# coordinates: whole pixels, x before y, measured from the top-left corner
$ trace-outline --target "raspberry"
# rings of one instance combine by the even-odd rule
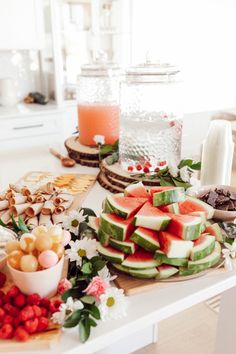
[[[47,298],[42,298],[40,304],[40,306],[45,308],[48,309],[49,309],[51,303],[49,299]]]
[[[3,301],[0,297],[0,307],[4,306],[3,305]]]
[[[10,303],[11,301],[11,299],[8,294],[7,294],[3,296],[2,300],[3,304]]]
[[[48,310],[46,308],[42,307],[40,308],[41,312],[41,316],[46,317],[48,316]]]
[[[12,325],[10,324],[5,324],[1,327],[0,332],[0,339],[9,339],[13,338],[13,336],[14,330]]]
[[[133,166],[128,166],[128,171],[132,172],[133,170]]]
[[[13,320],[13,325],[16,329],[20,324],[20,320],[19,317],[15,317]]]
[[[35,317],[39,317],[42,316],[42,312],[40,307],[36,305],[33,305],[32,308],[34,312]]]
[[[45,317],[39,317],[38,320],[38,324],[37,331],[39,332],[44,331],[48,328],[49,320]]]
[[[0,298],[1,300],[4,296],[5,294],[1,289],[0,291]]]
[[[160,170],[160,168],[156,167],[154,171],[157,172],[161,171]]]
[[[7,293],[7,296],[9,296],[9,298],[13,298],[17,296],[20,292],[19,288],[16,286],[12,286]]]
[[[53,313],[59,311],[59,308],[62,303],[64,303],[59,299],[55,299],[57,300],[51,301],[50,306],[49,308],[51,313]]]
[[[11,316],[15,317],[19,315],[19,309],[9,303],[6,303],[3,307],[7,314],[11,315]]]
[[[14,335],[16,339],[16,340],[21,341],[27,341],[29,339],[29,335],[25,329],[23,328],[25,327],[19,326],[15,331]]]
[[[35,319],[25,321],[24,326],[25,330],[30,334],[35,333],[37,330],[39,322],[38,318],[33,318]]]
[[[27,306],[24,307],[20,312],[19,317],[20,321],[25,322],[23,321],[29,320],[34,318],[35,316],[32,306],[27,305]]]
[[[142,166],[141,165],[137,165],[136,168],[138,171],[142,170]]]
[[[26,296],[24,294],[20,293],[14,298],[14,300],[13,301],[15,306],[19,307],[19,308],[23,307],[26,303]]]
[[[6,275],[4,273],[0,272],[0,287],[3,287],[4,283],[5,285],[6,279]]]
[[[0,322],[2,322],[5,316],[5,310],[2,308],[0,308]]]
[[[144,173],[148,173],[149,172],[149,168],[146,166],[144,166],[143,171]]]
[[[160,163],[159,161],[159,166],[163,166],[166,165],[166,161],[161,161]]]
[[[2,323],[5,324],[13,324],[13,317],[10,315],[5,315],[5,317],[3,319]]]
[[[41,300],[41,298],[39,294],[35,293],[34,293],[30,295],[29,295],[27,299],[28,304],[31,305],[39,305]]]

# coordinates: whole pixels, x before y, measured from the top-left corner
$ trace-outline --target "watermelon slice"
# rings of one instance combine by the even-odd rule
[[[108,204],[116,215],[126,218],[126,219],[136,214],[147,200],[147,198],[141,198],[121,197],[114,195],[109,195],[107,198],[107,202]]]
[[[89,216],[88,220],[88,224],[97,234],[100,224],[100,218],[98,217],[93,216]]]
[[[207,256],[212,253],[215,247],[215,237],[210,235],[204,234],[202,234],[195,242],[194,240],[194,245],[191,251],[190,255],[190,259],[193,261],[195,261],[203,258]]]
[[[206,213],[206,217],[207,219],[211,219],[212,218],[214,213],[214,209],[213,207],[197,198],[190,196],[186,196],[186,200],[182,202],[179,203],[179,209],[181,214],[189,214],[193,212],[202,211]]]
[[[163,264],[158,267],[157,268],[158,272],[159,272],[156,278],[159,279],[165,279],[170,277],[178,273],[179,269],[170,265],[164,264]]]
[[[206,257],[195,261],[189,261],[188,264],[188,269],[192,269],[196,271],[197,272],[199,272],[205,269],[212,267],[218,263],[221,257],[221,247],[218,241],[215,242],[215,247],[212,253]]]
[[[109,242],[110,236],[104,232],[100,227],[97,234],[97,235],[100,242],[103,246],[108,246],[109,244]]]
[[[139,250],[132,255],[130,255],[122,262],[122,266],[130,268],[139,269],[143,269],[156,267],[159,264],[158,261],[154,260],[153,255],[152,253],[142,250],[143,251]]]
[[[157,208],[153,207],[150,202],[146,202],[143,206],[135,216],[134,219],[134,223],[136,226],[140,226],[148,228],[154,230],[161,230],[165,229],[168,225],[170,221],[170,217],[169,216],[165,214]]]
[[[125,220],[118,216],[114,214],[110,214],[102,213],[100,217],[100,226],[102,230],[113,238],[118,239],[116,240],[124,241],[127,237],[131,235],[134,230],[133,219],[134,218],[130,218]]]
[[[112,238],[109,239],[109,244],[114,248],[128,254],[134,254],[136,250],[137,252],[138,247],[135,243],[130,240],[122,241],[117,240]]]
[[[136,197],[145,198],[149,198],[150,196],[148,192],[142,182],[137,182],[139,183],[135,183],[131,184],[125,188],[124,195],[128,197]]]
[[[100,254],[106,259],[111,262],[116,263],[122,263],[124,260],[124,253],[114,249],[113,248],[109,246],[105,247],[100,244],[98,244],[97,249]]]
[[[157,207],[161,210],[161,211],[169,213],[178,214],[179,214],[179,204],[177,203],[174,203],[170,204]]]
[[[158,233],[155,231],[141,227],[138,227],[135,231],[131,236],[131,240],[143,248],[148,251],[154,251],[160,248],[160,244],[158,238]]]
[[[197,239],[200,235],[202,229],[201,228],[201,218],[196,216],[187,215],[183,215],[169,214],[171,218],[171,222],[169,226],[167,231],[176,235],[180,237],[185,240],[192,240]]]
[[[158,271],[156,268],[140,269],[132,269],[126,268],[119,264],[113,264],[114,267],[119,270],[123,272],[127,273],[132,276],[138,278],[147,279],[156,278],[157,274],[158,276]]]
[[[107,200],[108,199],[105,199],[102,204],[102,209],[104,213],[113,213],[113,211],[110,205]]]
[[[175,266],[187,266],[188,263],[188,259],[186,258],[170,258],[165,255],[165,253],[159,250],[158,249],[155,253],[154,258],[160,262],[161,265],[163,263]]]
[[[159,241],[161,245],[161,251],[163,251],[168,258],[189,258],[191,250],[192,250],[193,246],[193,242],[191,241],[186,241],[168,232],[161,231],[159,234]]]
[[[156,187],[151,189],[151,193],[153,204],[153,206],[159,206],[166,205],[177,202],[181,202],[181,201],[185,200],[185,193],[184,188],[180,187]]]
[[[215,236],[215,237],[217,241],[222,243],[224,242],[224,238],[223,235],[222,230],[219,225],[218,223],[214,223],[212,224],[207,226],[205,230],[205,232],[209,233],[210,235]]]

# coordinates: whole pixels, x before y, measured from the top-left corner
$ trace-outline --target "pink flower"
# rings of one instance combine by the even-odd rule
[[[106,290],[109,286],[109,284],[99,276],[94,276],[96,277],[93,277],[90,283],[86,289],[83,291],[88,295],[94,296],[96,299],[98,301],[101,295],[105,293]]]
[[[57,291],[59,294],[63,294],[63,293],[71,288],[72,288],[72,284],[71,283],[68,279],[64,278],[62,279],[61,279],[58,285]]]

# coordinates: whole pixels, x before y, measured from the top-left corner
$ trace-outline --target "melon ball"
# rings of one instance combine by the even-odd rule
[[[65,230],[64,229],[62,235],[62,240],[61,242],[63,246],[64,246],[68,245],[71,239],[71,235],[69,231]]]
[[[15,269],[20,269],[20,266],[21,258],[25,255],[23,251],[21,250],[15,250],[11,252],[8,256],[8,262],[11,267]]]
[[[63,256],[64,252],[64,248],[62,244],[60,243],[53,243],[52,247],[51,248],[52,251],[56,253],[59,259]]]
[[[5,247],[5,250],[7,254],[9,254],[13,251],[22,249],[20,248],[20,244],[19,241],[15,240],[11,240],[13,241],[8,241]]]
[[[36,227],[32,230],[32,232],[36,237],[41,235],[45,235],[47,232],[47,228],[45,226],[41,225]]]
[[[57,264],[58,260],[58,257],[56,253],[51,250],[46,250],[41,253],[38,258],[39,264],[44,268],[48,268],[52,267]]]
[[[60,243],[62,241],[63,235],[63,231],[61,227],[57,225],[53,225],[55,226],[50,227],[47,233],[48,236],[52,239],[53,243]]]
[[[26,233],[22,235],[20,239],[20,246],[23,251],[27,253],[29,253],[33,251],[35,247],[35,244],[36,236],[30,233]]]
[[[38,261],[36,257],[32,255],[23,255],[20,262],[20,269],[24,272],[36,272],[38,268]]]
[[[38,251],[43,252],[43,251],[51,249],[53,242],[51,238],[46,235],[48,234],[41,235],[37,236],[35,243],[35,247]]]

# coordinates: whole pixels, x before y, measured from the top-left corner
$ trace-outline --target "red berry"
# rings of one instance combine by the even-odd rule
[[[0,307],[4,306],[3,305],[3,301],[4,300],[0,299]]]
[[[3,304],[10,303],[11,301],[11,299],[8,294],[7,294],[3,296],[2,300]]]
[[[42,316],[42,312],[40,307],[36,305],[34,305],[32,306],[35,316],[35,317],[39,317]]]
[[[3,307],[7,314],[8,314],[14,317],[18,316],[19,312],[19,309],[18,309],[14,306],[9,303],[5,303]]]
[[[49,299],[47,298],[42,298],[40,302],[40,306],[45,308],[48,309],[49,309],[51,303]]]
[[[46,317],[48,316],[48,310],[46,308],[42,307],[40,308],[41,312],[41,316]]]
[[[28,304],[31,305],[39,305],[41,300],[41,298],[39,294],[35,293],[34,293],[30,295],[29,295],[27,299]]]
[[[13,338],[13,336],[14,330],[12,325],[10,324],[5,324],[1,327],[0,332],[0,339],[9,339]]]
[[[136,165],[136,169],[139,171],[142,170],[142,166],[140,165]]]
[[[60,306],[63,302],[61,300],[57,299],[52,301],[51,302],[50,306],[49,308],[51,313],[53,313],[59,311],[59,308]]]
[[[44,331],[48,328],[49,320],[45,317],[39,317],[38,320],[38,324],[37,331],[39,332]]]
[[[35,333],[37,330],[39,322],[38,318],[33,318],[35,319],[25,321],[24,326],[25,330],[30,334]]]
[[[25,327],[20,326],[15,330],[14,337],[17,339],[15,340],[22,341],[27,341],[29,338],[29,336],[28,332],[23,328]]]
[[[146,161],[145,164],[145,166],[150,167],[148,168],[152,167],[151,163],[148,161]]]
[[[0,272],[0,287],[3,287],[4,283],[5,285],[6,279],[6,275],[4,273]]]
[[[144,173],[148,173],[149,172],[149,168],[146,166],[144,166],[143,171]]]
[[[4,296],[5,294],[1,289],[0,291],[0,298],[1,300]]]
[[[35,316],[32,306],[27,305],[27,306],[24,307],[20,312],[19,317],[20,321],[25,322],[23,321],[29,320],[34,318]]]
[[[0,322],[2,322],[5,316],[5,310],[2,308],[0,308]]]
[[[20,292],[19,288],[16,286],[12,286],[7,293],[7,296],[9,296],[9,298],[13,298],[17,296]]]
[[[133,166],[128,166],[128,171],[132,172],[133,170]]]
[[[24,306],[26,303],[26,296],[24,294],[20,293],[14,298],[13,302],[14,304],[14,305],[20,308]]]
[[[13,325],[16,329],[20,324],[20,320],[19,317],[15,317],[13,320]]]
[[[159,166],[163,166],[166,165],[166,161],[161,161],[160,163],[159,161]]]
[[[156,167],[154,171],[157,172],[161,171],[160,170],[160,168]]]
[[[13,317],[10,315],[5,315],[5,317],[3,319],[2,323],[5,324],[13,324]]]

